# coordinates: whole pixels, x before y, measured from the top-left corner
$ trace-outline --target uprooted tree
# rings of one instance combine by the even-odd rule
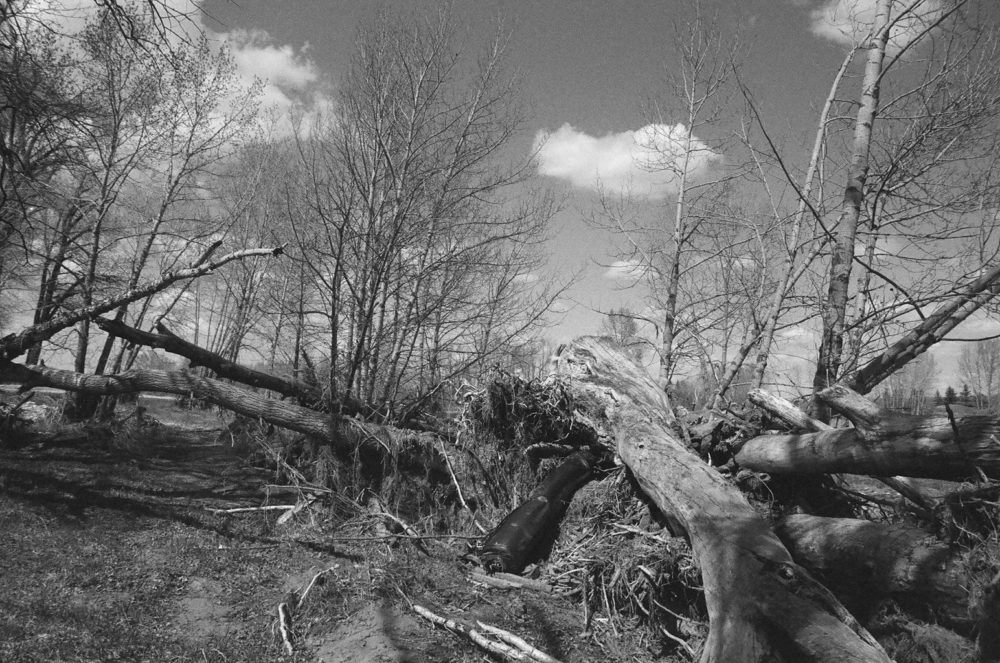
[[[452,80],[461,60],[452,47],[453,28],[444,13],[418,28],[380,24],[366,31],[334,112],[280,145],[245,145],[217,205],[244,246],[288,241],[279,248],[241,250],[213,260],[217,241],[198,258],[187,243],[156,277],[147,251],[163,248],[158,231],[145,235],[141,257],[122,276],[101,271],[107,248],[132,238],[113,208],[118,190],[103,190],[105,205],[80,206],[72,202],[94,185],[92,171],[53,202],[47,185],[59,168],[81,168],[81,162],[39,163],[29,172],[4,170],[4,242],[23,235],[25,251],[45,244],[27,238],[60,236],[45,264],[35,323],[0,340],[0,382],[46,386],[95,397],[141,392],[172,393],[299,434],[273,443],[287,470],[310,482],[293,464],[319,457],[355,471],[372,508],[408,508],[392,521],[460,507],[484,533],[474,553],[487,571],[516,574],[540,559],[558,560],[559,523],[583,487],[610,493],[622,488],[668,529],[621,522],[616,534],[652,541],[662,562],[689,556],[700,580],[687,586],[706,618],[659,603],[663,575],[646,565],[614,570],[624,595],[681,655],[708,661],[913,661],[912,649],[933,646],[940,661],[977,648],[979,661],[999,660],[996,513],[1000,421],[988,416],[905,417],[881,411],[863,396],[995,297],[1000,270],[985,257],[975,278],[959,279],[917,301],[912,292],[895,292],[886,321],[933,301],[938,307],[894,342],[861,351],[861,339],[880,317],[864,309],[875,286],[861,282],[856,328],[845,325],[852,264],[886,280],[872,262],[893,196],[928,190],[913,159],[931,154],[943,164],[978,161],[981,151],[951,152],[975,141],[948,132],[951,125],[984,127],[997,100],[992,97],[944,126],[954,95],[931,84],[915,88],[920,107],[947,105],[887,148],[877,182],[865,179],[892,24],[922,5],[881,0],[871,33],[848,182],[831,232],[809,195],[814,162],[799,197],[787,258],[770,306],[746,328],[739,362],[758,352],[758,384],[796,283],[835,239],[823,309],[824,340],[816,377],[815,403],[852,423],[837,428],[764,391],[750,394],[760,410],[676,418],[663,388],[626,353],[603,340],[585,338],[557,351],[545,381],[524,382],[502,372],[480,390],[463,391],[467,427],[447,423],[443,393],[452,378],[468,376],[515,349],[553,301],[558,291],[530,288],[541,256],[534,250],[555,207],[547,196],[523,196],[531,164],[494,161],[517,131],[521,110],[511,102],[517,79],[503,74],[507,35],[499,33],[475,68]],[[37,140],[4,147],[3,158],[31,145],[57,149],[72,114],[98,113],[60,98],[51,85],[25,91]],[[35,363],[41,344],[78,325],[79,347],[87,346],[92,323],[108,335],[95,371],[60,370]],[[685,329],[678,302],[684,249],[675,241],[667,250],[668,299],[661,348],[673,356]],[[154,296],[169,289],[173,303],[190,294],[196,326],[183,330],[152,312]],[[157,348],[188,361],[187,369],[154,370],[129,362],[141,348]],[[604,578],[596,590],[588,576],[576,586],[585,608],[616,609]],[[266,370],[237,361],[250,342],[266,349]],[[431,496],[420,511],[398,492],[407,480]],[[224,321],[202,334],[200,308],[211,301]],[[915,202],[916,208],[968,210],[968,199]],[[914,477],[953,481],[944,494],[927,494]],[[799,247],[807,208],[822,231]],[[676,206],[676,238],[690,231],[682,197]],[[864,252],[855,245],[866,204],[871,211]],[[153,217],[155,229],[173,218],[169,195]],[[741,368],[732,364],[717,385],[717,403]],[[36,83],[49,64],[39,60],[20,73]],[[74,260],[89,267],[81,279],[68,279],[63,269]],[[105,24],[94,47],[122,46]],[[532,487],[510,485],[535,479],[535,466],[554,467]],[[718,272],[728,278],[740,257],[731,253]],[[223,269],[233,270],[225,281],[197,281]],[[10,167],[45,155],[18,153]],[[950,14],[929,14],[927,32]],[[825,110],[815,152],[827,137]],[[685,638],[677,635],[681,622],[696,623]],[[217,152],[188,174],[217,164]],[[992,173],[982,179],[982,206],[986,200]],[[904,226],[911,210],[902,204],[897,221]],[[720,289],[711,300],[729,300],[729,289]],[[542,574],[538,584],[564,582]],[[334,495],[336,481],[318,487]],[[107,359],[116,342],[120,361]]]
[[[488,569],[518,572],[537,556],[539,543],[551,534],[575,491],[612,457],[620,458],[643,492],[689,541],[701,575],[711,631],[702,648],[702,661],[889,661],[889,657],[863,624],[880,601],[893,599],[924,619],[939,622],[969,637],[979,637],[984,659],[989,661],[991,624],[996,614],[996,569],[912,526],[791,514],[775,529],[733,482],[736,467],[776,474],[850,472],[882,475],[907,474],[956,478],[997,471],[1000,460],[979,438],[1000,425],[996,421],[958,420],[951,429],[932,421],[883,421],[876,407],[845,387],[831,388],[820,396],[855,423],[855,428],[749,439],[720,467],[714,467],[692,449],[655,380],[603,340],[583,338],[558,352],[550,385],[557,407],[511,413],[540,431],[545,452],[567,455],[567,460],[486,537],[481,550]],[[38,366],[5,363],[3,380],[97,394],[154,391],[191,395],[234,411],[323,440],[341,457],[364,456],[369,464],[417,474],[434,483],[460,485],[470,477],[455,473],[449,458],[458,450],[439,435],[373,424],[269,397],[230,381],[259,384],[261,377],[168,334],[142,333],[105,321],[103,328],[132,340],[171,348],[232,381],[198,376],[189,371],[134,370],[112,376],[84,375]],[[912,455],[896,448],[911,441],[924,449],[940,448],[950,462],[935,461],[924,471],[913,472]],[[898,450],[877,462],[866,462],[860,448],[876,453],[883,447]],[[857,464],[846,467],[826,457],[845,448]],[[773,404],[768,408],[775,417],[793,421],[794,405],[783,411]],[[296,385],[273,383],[269,386],[300,397]],[[998,491],[990,485],[980,487],[980,499]],[[798,428],[809,427],[809,418],[799,411]],[[957,494],[941,503],[954,505],[964,497]]]

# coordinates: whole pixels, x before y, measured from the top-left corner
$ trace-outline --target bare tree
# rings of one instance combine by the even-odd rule
[[[963,344],[958,366],[963,383],[969,386],[974,403],[977,408],[988,409],[992,412],[996,410],[1000,393],[1000,339],[990,339]]]
[[[517,100],[517,79],[505,70],[509,36],[500,29],[473,66],[463,54],[451,19],[443,9],[439,14],[406,21],[384,15],[359,33],[354,61],[339,90],[335,112],[298,132],[299,165],[295,188],[289,191],[289,225],[300,263],[317,288],[308,298],[316,305],[302,322],[322,323],[313,329],[327,335],[323,344],[331,402],[359,401],[389,417],[435,392],[443,381],[474,367],[485,367],[497,352],[532,333],[559,290],[538,278],[541,267],[539,244],[556,205],[551,197],[530,188],[531,163],[509,159],[507,151],[523,119]]]

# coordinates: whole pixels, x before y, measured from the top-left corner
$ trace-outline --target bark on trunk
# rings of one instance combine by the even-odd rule
[[[618,452],[643,489],[664,512],[675,515],[687,530],[702,576],[710,622],[710,634],[701,657],[701,662],[800,661],[889,661],[883,650],[824,587],[796,564],[775,534],[732,484],[685,447],[670,428],[671,418],[667,400],[652,378],[616,350],[596,339],[579,339],[556,356],[556,372],[571,379],[567,386],[579,411],[595,423],[604,439],[614,440]]]
[[[793,515],[784,519],[776,531],[797,561],[821,578],[846,603],[856,609],[871,610],[881,601],[892,598],[916,615],[966,630],[978,621],[982,612],[980,605],[986,588],[990,587],[997,569],[971,563],[969,552],[950,547],[924,531],[905,525],[803,515]]]
[[[942,304],[922,322],[879,356],[843,380],[842,384],[861,394],[866,394],[897,370],[935,344],[978,309],[995,297],[1000,290],[996,285],[1000,278],[1000,265],[984,274],[953,298]]]
[[[261,419],[277,426],[326,440],[341,454],[360,452],[379,462],[393,461],[404,467],[416,467],[439,474],[447,480],[447,464],[436,447],[437,438],[432,435],[368,423],[353,418],[328,415],[218,380],[198,376],[186,371],[131,370],[112,376],[89,375],[39,366],[27,366],[4,362],[0,364],[0,383],[14,383],[26,386],[44,386],[97,395],[109,395],[147,391],[194,396],[239,414]]]
[[[994,478],[1000,478],[1000,445],[996,441],[1000,435],[1000,420],[989,416],[969,416],[957,420],[958,438],[948,417],[914,417],[897,417],[883,424],[880,439],[869,439],[857,428],[838,429],[804,434],[758,436],[748,441],[734,457],[741,467],[773,474],[790,474],[843,473],[915,477],[958,480],[977,475],[977,468]]]
[[[282,253],[283,247],[269,249],[249,249],[233,252],[210,263],[206,262],[207,254],[192,266],[164,274],[160,279],[142,285],[88,306],[68,312],[45,322],[27,328],[16,334],[11,334],[0,339],[0,361],[14,359],[27,352],[29,348],[50,338],[59,332],[83,320],[109,312],[119,307],[145,298],[164,290],[174,283],[203,276],[212,272],[231,261],[253,256],[269,255],[276,256]]]
[[[859,224],[868,170],[872,128],[878,111],[882,66],[889,35],[889,23],[892,0],[878,0],[862,85],[862,92],[854,130],[852,157],[836,230],[835,243],[830,263],[828,292],[823,308],[823,332],[813,386],[817,392],[836,381],[840,368],[845,320],[857,230]],[[822,403],[816,403],[816,418],[827,421],[830,413]]]
[[[100,318],[95,321],[101,329],[110,335],[120,337],[132,343],[162,349],[186,358],[192,362],[192,367],[199,366],[207,367],[221,377],[229,379],[254,387],[268,389],[289,397],[297,398],[301,403],[320,404],[320,396],[311,386],[303,382],[283,379],[271,374],[251,369],[226,359],[220,355],[207,350],[184,340],[174,334],[161,323],[157,324],[158,334],[139,330],[128,326],[118,321]]]

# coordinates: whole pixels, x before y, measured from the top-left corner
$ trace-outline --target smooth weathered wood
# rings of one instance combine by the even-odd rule
[[[933,618],[951,626],[968,627],[978,621],[980,614],[981,589],[989,585],[995,570],[970,564],[969,553],[947,545],[924,531],[906,525],[796,514],[786,517],[777,528],[778,534],[798,562],[823,579],[826,585],[847,603],[873,609],[880,600],[891,598],[925,618]]]
[[[843,384],[835,384],[817,393],[815,397],[848,419],[857,428],[868,431],[877,431],[883,418],[881,410],[878,405]]]
[[[556,374],[564,379],[578,411],[596,426],[601,437],[615,442],[617,451],[642,488],[664,512],[677,516],[687,531],[702,577],[711,630],[700,661],[733,663],[775,661],[889,661],[883,650],[822,585],[796,564],[778,538],[737,489],[691,451],[673,433],[665,395],[642,369],[600,340],[586,337],[561,350],[555,358]]]
[[[378,458],[392,457],[399,462],[412,462],[434,471],[445,472],[445,463],[435,445],[436,439],[433,435],[368,423],[349,417],[330,416],[286,401],[282,401],[220,380],[202,377],[186,371],[132,370],[110,376],[89,375],[39,366],[26,366],[3,361],[0,365],[0,383],[13,383],[30,386],[44,386],[99,395],[109,395],[147,391],[194,396],[239,414],[261,419],[280,427],[328,440],[332,446],[342,453],[367,452]]]
[[[882,430],[878,439],[865,439],[858,429],[851,428],[801,434],[760,436],[747,441],[734,458],[738,464],[749,469],[776,474],[854,473],[885,476],[890,475],[958,480],[977,475],[977,467],[991,477],[1000,478],[1000,420],[990,416],[968,416],[957,420],[958,437],[956,441],[951,421],[946,417],[910,417],[898,416],[881,424]]]
[[[792,403],[759,389],[754,389],[747,395],[751,401],[794,428],[815,432],[833,429],[829,425],[811,418]],[[822,399],[830,399],[826,401],[836,410],[845,405],[856,417],[855,423],[868,422],[877,425],[881,420],[881,415],[874,403],[840,385],[825,390],[818,396]],[[895,490],[915,504],[929,518],[933,506],[906,477],[874,477],[878,480]],[[868,439],[877,431],[864,428],[861,432],[863,438]],[[846,392],[854,396],[846,401],[839,397]]]
[[[748,392],[748,398],[751,402],[774,416],[793,429],[813,432],[832,429],[830,425],[810,417],[804,412],[789,401],[785,399],[772,394],[762,389],[757,388]]]

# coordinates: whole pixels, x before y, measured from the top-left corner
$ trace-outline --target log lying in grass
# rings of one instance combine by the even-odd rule
[[[979,619],[984,588],[989,587],[996,570],[971,564],[969,552],[948,546],[922,530],[905,525],[803,515],[790,515],[779,524],[777,532],[796,560],[823,579],[826,585],[853,607],[871,609],[882,600],[892,598],[913,613],[955,627],[969,627]]]
[[[389,461],[447,475],[446,462],[437,447],[437,438],[432,435],[364,422],[350,417],[333,416],[280,400],[219,380],[202,377],[186,371],[132,370],[109,376],[90,375],[40,366],[26,366],[3,361],[0,365],[0,383],[14,383],[26,386],[44,386],[99,395],[109,395],[147,391],[194,396],[239,414],[261,419],[277,426],[329,441],[336,450],[343,454],[361,453],[381,462]]]
[[[837,662],[844,661],[889,661],[883,650],[834,597],[804,569],[795,564],[783,544],[733,485],[684,446],[671,429],[671,418],[665,396],[649,376],[619,352],[596,338],[580,339],[556,355],[556,371],[565,378],[577,410],[601,429],[599,435],[615,440],[618,453],[640,485],[660,509],[677,517],[688,532],[696,560],[701,570],[711,630],[700,661],[735,663],[766,661]]]
[[[589,452],[582,452],[570,456],[544,478],[526,500],[504,518],[483,543],[481,556],[486,569],[493,572],[520,573],[536,553],[553,540],[559,523],[575,492],[593,477],[597,458]]]

